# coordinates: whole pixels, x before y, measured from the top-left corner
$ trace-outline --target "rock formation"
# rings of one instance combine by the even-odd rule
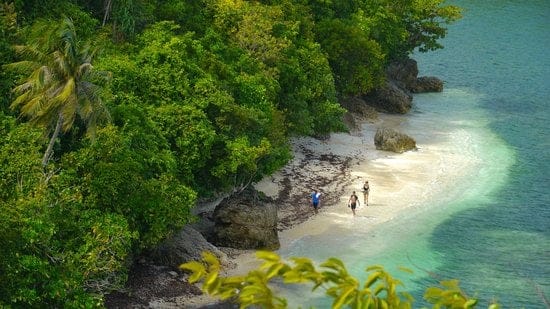
[[[401,61],[394,62],[387,67],[386,72],[387,79],[396,83],[401,88],[413,93],[434,92],[441,92],[443,89],[443,81],[436,77],[428,76],[418,77],[418,71],[417,62],[412,59],[408,58]]]
[[[442,92],[443,90],[443,81],[442,81],[436,77],[419,77],[413,85],[411,86],[410,90],[415,93],[432,92]]]
[[[364,95],[363,98],[368,104],[384,112],[391,113],[405,114],[412,108],[412,93],[433,92],[441,92],[443,89],[443,81],[435,77],[418,77],[418,71],[417,62],[412,59],[408,58],[403,60],[391,63],[386,69],[386,82],[378,88]]]
[[[395,81],[388,80],[384,85],[362,97],[369,104],[384,112],[391,113],[405,114],[412,108],[412,95],[401,87]]]
[[[209,251],[217,256],[224,265],[228,261],[226,254],[221,251],[210,243],[196,230],[189,226],[184,226],[182,229],[170,238],[164,241],[148,254],[148,258],[156,265],[165,265],[177,269],[180,264],[193,260],[199,260],[203,257],[201,255],[203,251]]]
[[[390,151],[398,153],[402,153],[406,151],[416,149],[416,143],[414,139],[408,136],[393,129],[387,128],[379,128],[376,133],[374,139],[375,145],[378,150]]]
[[[250,189],[237,196],[228,198],[221,202],[216,208],[213,215],[213,219],[215,224],[212,243],[218,246],[229,247],[240,249],[260,249],[275,250],[280,247],[277,228],[277,210],[276,206],[270,198],[264,196],[262,193]]]
[[[399,61],[392,62],[386,69],[386,75],[387,79],[393,81],[401,88],[408,91],[415,85],[417,81],[418,71],[417,62],[412,59],[409,58]]]

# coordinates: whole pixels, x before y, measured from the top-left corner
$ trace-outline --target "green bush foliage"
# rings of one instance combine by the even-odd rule
[[[365,93],[383,81],[385,64],[417,49],[424,51],[440,48],[438,40],[446,34],[445,24],[459,17],[457,7],[443,5],[442,0],[416,1],[339,1],[151,0],[95,1],[81,0],[0,0],[0,179],[0,306],[13,308],[42,307],[103,307],[103,295],[124,285],[133,258],[195,219],[190,212],[198,198],[239,191],[282,167],[291,157],[289,138],[302,135],[324,137],[332,132],[345,130],[342,120],[345,110],[337,103],[341,96]]]
[[[223,300],[231,300],[237,302],[242,309],[257,306],[264,308],[288,308],[287,299],[276,295],[270,287],[270,283],[282,282],[287,285],[300,284],[307,284],[312,286],[312,291],[320,289],[325,291],[325,295],[333,300],[331,308],[411,308],[414,300],[411,294],[398,290],[403,287],[402,282],[395,278],[381,267],[377,265],[368,267],[364,270],[368,273],[367,279],[363,282],[349,274],[343,262],[336,258],[330,258],[316,266],[310,259],[303,257],[292,257],[288,263],[274,252],[264,251],[258,251],[255,256],[264,262],[257,268],[242,276],[225,277],[221,276],[221,266],[219,260],[212,254],[208,252],[203,252],[203,259],[199,261],[193,261],[180,265],[180,269],[190,272],[189,282],[202,282],[202,290],[206,293],[218,297]],[[477,300],[469,297],[460,289],[458,280],[441,281],[439,286],[427,288],[424,297],[428,302],[433,304],[433,308],[475,308]],[[489,309],[499,309],[499,304],[490,304]],[[411,273],[410,269],[402,268],[406,272]]]

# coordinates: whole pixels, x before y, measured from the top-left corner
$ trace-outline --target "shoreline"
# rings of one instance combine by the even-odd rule
[[[389,222],[401,216],[408,216],[431,209],[424,203],[430,199],[444,197],[451,191],[455,191],[452,186],[457,180],[468,174],[476,164],[472,161],[465,161],[461,155],[464,145],[461,138],[456,142],[454,132],[435,130],[415,121],[411,115],[398,115],[380,114],[377,119],[364,120],[358,128],[348,133],[333,133],[327,141],[306,137],[297,138],[291,141],[294,158],[278,172],[253,185],[256,189],[273,198],[278,205],[278,227],[281,246],[276,252],[285,259],[291,256],[315,256],[324,260],[331,256],[340,257],[332,251],[301,254],[301,250],[312,246],[312,240],[323,243],[333,237],[344,239],[349,236],[370,237]],[[400,154],[377,150],[374,144],[374,135],[378,127],[392,128],[412,136],[417,142],[418,149]],[[198,287],[194,284],[195,291],[149,301],[149,308],[202,308],[215,305],[223,305],[217,298],[196,292]],[[256,250],[242,250],[217,247],[227,255],[227,265],[221,274],[225,276],[243,275],[262,264],[255,256]],[[313,189],[318,189],[323,193],[319,213],[315,215],[309,203],[309,195]],[[354,218],[351,211],[346,205],[352,191],[356,191],[361,203],[356,210],[357,214]],[[363,206],[363,196],[360,190],[364,181],[368,179],[371,186],[368,206]],[[184,274],[180,284],[189,285]],[[300,251],[297,255],[296,248]]]
[[[277,200],[281,190],[286,190],[280,183],[292,183],[286,204],[282,206],[280,218],[296,212],[306,213],[302,221],[296,221],[278,232],[281,246],[276,252],[285,257],[297,243],[304,245],[308,237],[332,235],[368,235],[382,225],[398,217],[410,214],[415,210],[424,211],[426,201],[437,196],[444,196],[456,179],[464,178],[473,167],[475,162],[465,162],[461,157],[460,153],[448,147],[451,141],[432,137],[429,132],[417,140],[418,150],[406,152],[401,154],[376,150],[374,143],[374,136],[377,127],[388,127],[409,134],[408,122],[410,115],[395,115],[381,114],[376,121],[368,121],[361,124],[361,129],[354,132],[332,134],[328,140],[322,141],[311,138],[300,138],[293,141],[294,159],[280,171],[256,184],[256,189]],[[234,257],[235,267],[227,271],[227,275],[242,275],[261,264],[256,259],[253,251],[247,251]],[[314,187],[323,193],[319,214],[314,215],[307,198]],[[360,197],[360,204],[357,208],[355,218],[346,204],[353,190]],[[363,196],[360,190],[365,179],[370,181],[369,206],[363,205]],[[330,158],[323,162],[317,158]],[[414,132],[410,135],[416,139]]]

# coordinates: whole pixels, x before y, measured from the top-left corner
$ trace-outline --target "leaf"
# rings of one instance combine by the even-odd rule
[[[340,308],[345,304],[349,303],[350,299],[352,293],[356,292],[356,289],[353,287],[349,287],[343,291],[335,300],[332,305],[332,308]]]
[[[269,279],[277,275],[278,275],[279,271],[285,267],[287,265],[281,264],[276,264],[271,267],[266,274],[267,278]]]
[[[374,295],[378,295],[380,293],[385,290],[387,290],[386,286],[382,284],[380,284],[374,291]]]
[[[378,271],[371,273],[367,279],[364,286],[367,288],[371,286],[373,284],[378,280],[379,280],[382,274]]]
[[[320,265],[322,267],[328,268],[340,271],[344,270],[345,272],[345,267],[342,261],[336,258],[329,258],[328,260]]]
[[[281,260],[280,256],[273,252],[269,251],[261,251],[261,250],[256,252],[256,256],[258,259],[262,259],[268,261],[274,262],[278,262]]]
[[[187,270],[192,272],[192,274],[189,279],[189,283],[194,283],[200,280],[205,274],[205,268],[203,264],[196,261],[192,261],[180,265],[179,268],[183,270]]]

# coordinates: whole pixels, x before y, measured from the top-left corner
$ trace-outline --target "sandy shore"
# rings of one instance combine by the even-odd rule
[[[376,120],[363,123],[360,128],[350,133],[332,134],[328,140],[319,140],[311,138],[299,138],[292,141],[294,159],[279,172],[255,184],[256,189],[273,198],[278,205],[280,249],[279,253],[286,252],[296,243],[307,243],[306,237],[341,234],[368,235],[392,219],[426,207],[426,201],[436,196],[445,196],[456,179],[467,173],[476,164],[462,155],[468,139],[458,133],[435,129],[424,123],[410,124],[411,115],[383,115]],[[374,135],[378,127],[393,128],[416,138],[418,150],[399,154],[375,150]],[[232,250],[229,256],[231,264],[236,266],[225,271],[225,275],[242,275],[261,264],[255,257],[255,250],[246,251]],[[216,300],[206,295],[187,294],[172,301],[148,304],[158,308],[199,308],[205,305],[215,304]],[[308,198],[314,188],[322,192],[321,206],[318,214],[314,214]],[[356,192],[361,202],[354,217],[347,203],[352,191]],[[364,205],[361,188],[365,180],[369,180],[371,188],[368,207]],[[465,139],[466,143],[459,140]]]
[[[294,159],[280,171],[256,184],[256,188],[281,203],[279,216],[282,223],[280,229],[281,252],[286,250],[292,243],[305,237],[327,233],[358,233],[367,234],[380,225],[411,210],[420,208],[427,199],[443,194],[460,174],[465,173],[471,162],[463,162],[460,152],[455,150],[448,140],[438,138],[417,130],[407,126],[407,115],[381,115],[377,121],[364,123],[360,129],[349,134],[345,133],[332,134],[329,140],[322,141],[311,138],[301,138],[293,141]],[[374,143],[374,135],[378,127],[387,127],[396,129],[410,135],[417,140],[418,150],[399,154],[376,150]],[[237,267],[227,272],[232,275],[242,274],[259,265],[252,252],[246,252],[236,257]],[[308,197],[314,187],[323,193],[319,214],[313,216]],[[355,190],[361,201],[354,217],[347,205],[351,192]],[[361,188],[365,180],[369,180],[371,187],[368,206],[364,206]]]

